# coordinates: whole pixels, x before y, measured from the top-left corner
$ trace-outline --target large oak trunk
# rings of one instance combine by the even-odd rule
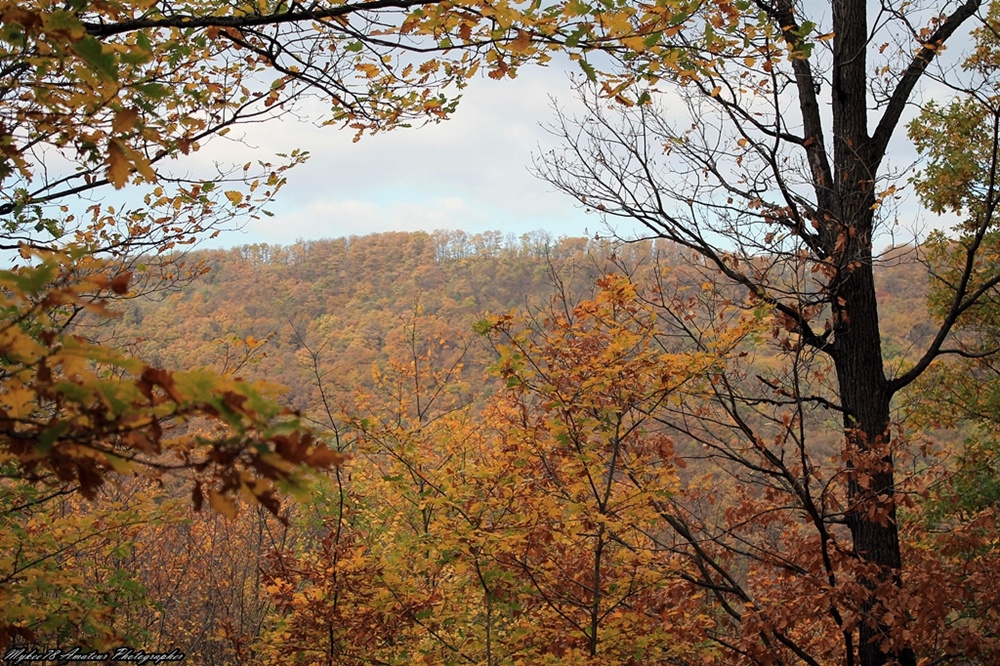
[[[836,0],[833,4],[834,31],[833,114],[834,181],[829,187],[817,182],[817,196],[827,209],[822,231],[834,271],[830,291],[834,321],[834,361],[837,372],[849,461],[857,473],[848,476],[848,521],[856,556],[865,563],[878,565],[878,572],[864,582],[872,594],[860,603],[864,617],[860,626],[859,655],[862,666],[879,666],[894,658],[905,664],[916,663],[911,651],[892,655],[881,650],[879,637],[889,629],[878,616],[868,614],[877,604],[874,589],[887,582],[900,583],[901,555],[894,503],[894,473],[892,455],[888,449],[890,393],[884,371],[873,269],[872,239],[875,203],[874,182],[881,157],[868,132],[867,9],[865,0]]]
[[[851,504],[847,516],[856,555],[862,562],[878,565],[878,573],[864,583],[872,590],[885,583],[900,584],[901,554],[894,502],[894,478],[892,454],[889,450],[889,392],[883,370],[873,276],[870,265],[863,264],[844,275],[838,294],[844,305],[838,308],[837,351],[835,358],[841,400],[845,411],[844,424],[847,447],[855,473],[848,477],[848,498]],[[865,617],[860,628],[859,645],[860,661],[863,666],[879,666],[894,657],[905,665],[916,664],[911,650],[895,655],[882,652],[879,638],[888,630],[877,615],[867,616],[879,601],[873,595],[859,604]]]

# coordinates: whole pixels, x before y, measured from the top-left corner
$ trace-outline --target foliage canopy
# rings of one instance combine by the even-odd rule
[[[506,594],[504,570],[535,571],[536,613],[553,612],[586,636],[591,657],[606,610],[602,556],[627,556],[629,538],[595,479],[646,483],[618,465],[650,443],[609,434],[635,412],[709,449],[725,473],[749,484],[720,519],[650,490],[643,522],[660,521],[651,550],[672,555],[664,570],[714,597],[724,620],[699,624],[718,645],[753,662],[780,659],[876,666],[989,652],[970,616],[990,595],[964,594],[954,559],[935,565],[928,550],[970,557],[981,575],[990,502],[974,502],[974,517],[951,514],[969,544],[942,543],[915,529],[920,483],[901,478],[899,464],[920,458],[893,418],[893,400],[951,355],[974,363],[995,353],[996,185],[1000,139],[995,81],[998,5],[980,0],[919,4],[833,0],[830,13],[787,0],[658,3],[393,0],[353,2],[0,1],[0,214],[6,216],[0,248],[19,251],[23,265],[3,272],[1,463],[12,484],[60,483],[92,496],[110,471],[183,467],[194,473],[192,501],[232,515],[232,497],[242,494],[276,512],[275,484],[296,482],[302,466],[335,467],[344,461],[343,445],[325,445],[257,388],[230,376],[170,372],[87,340],[72,327],[83,311],[104,315],[106,300],[168,287],[202,271],[167,253],[237,215],[257,215],[304,153],[291,152],[280,163],[237,166],[227,173],[190,177],[176,160],[238,126],[292,113],[305,96],[320,95],[330,107],[322,121],[363,133],[447,117],[462,85],[482,66],[493,79],[513,75],[519,65],[565,49],[594,87],[587,121],[559,124],[568,146],[539,165],[545,176],[581,202],[698,254],[703,294],[685,304],[662,282],[651,292],[686,344],[684,361],[657,356],[643,318],[613,328],[638,292],[609,276],[599,299],[539,326],[484,325],[508,338],[496,347],[518,425],[550,476],[532,482],[579,506],[593,499],[578,533],[550,534],[518,559],[497,550],[490,576],[475,568],[489,613]],[[907,111],[929,79],[945,83],[955,99],[925,104],[909,135],[927,160],[913,185],[928,210],[963,214],[954,236],[936,234],[925,248],[935,279],[936,331],[912,361],[897,369],[884,360],[873,243],[903,185],[887,163]],[[421,539],[437,515],[470,517],[410,454],[429,412],[381,428],[366,419],[349,422],[364,443],[403,465],[404,494],[414,505],[412,555],[431,552]],[[787,353],[778,369],[755,378],[738,359],[693,371],[703,355],[732,348],[719,321],[741,320],[772,316],[772,333]],[[903,555],[952,581],[953,598],[922,615],[908,609],[922,574]],[[122,211],[95,203],[84,214],[69,207],[74,197],[128,185],[143,187],[144,203]],[[844,437],[835,461],[823,460],[807,423],[817,409],[830,410]],[[961,71],[933,66],[968,25],[976,25],[973,48]],[[823,637],[773,610],[793,600],[823,609]],[[670,402],[675,372],[699,375],[703,404]],[[546,550],[592,567],[590,583],[542,558],[534,569],[529,560]],[[661,99],[686,103],[691,124],[675,123],[656,111]],[[272,588],[294,615],[298,595],[275,580]],[[431,601],[410,603],[406,621],[420,626]],[[560,575],[577,593],[555,600]],[[773,534],[795,547],[786,555],[766,538]],[[593,392],[565,399],[567,381]],[[363,562],[353,562],[358,577],[378,575]],[[430,469],[450,475],[446,460],[429,460]],[[935,633],[930,618],[949,624],[949,632]],[[600,323],[573,330],[570,319]],[[23,623],[3,631],[30,635]],[[639,587],[659,585],[635,573]],[[684,310],[705,307],[707,320]],[[410,362],[393,366],[404,377]]]

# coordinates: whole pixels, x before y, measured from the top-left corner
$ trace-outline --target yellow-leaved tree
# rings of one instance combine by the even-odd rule
[[[200,369],[171,371],[97,341],[77,323],[112,316],[111,301],[169,288],[199,275],[205,269],[174,252],[234,221],[258,214],[285,182],[285,171],[307,157],[292,147],[278,162],[247,163],[209,174],[192,174],[177,160],[243,124],[279,118],[308,96],[323,98],[328,110],[319,121],[362,134],[445,117],[455,108],[458,87],[481,66],[495,79],[513,73],[517,63],[544,55],[531,38],[557,32],[557,19],[576,10],[548,15],[540,6],[515,2],[457,4],[423,0],[397,0],[354,3],[214,0],[203,2],[1,0],[0,9],[0,246],[14,264],[0,273],[0,444],[5,534],[14,535],[4,546],[0,591],[5,613],[0,625],[0,646],[15,638],[31,641],[56,624],[59,609],[41,601],[52,585],[30,586],[68,561],[56,556],[69,546],[61,539],[25,541],[59,498],[77,492],[94,500],[110,478],[139,473],[162,482],[166,473],[186,478],[195,509],[204,503],[229,516],[242,496],[277,513],[279,486],[298,487],[304,469],[336,466],[344,457],[315,438],[294,413],[280,408],[259,386]],[[98,621],[77,623],[67,636],[105,644],[115,636]],[[100,204],[101,188],[134,188],[133,204],[120,207]]]
[[[723,664],[725,657],[710,641],[720,619],[705,591],[693,583],[697,565],[665,536],[662,515],[684,494],[684,463],[655,414],[666,405],[698,400],[724,359],[758,334],[762,319],[729,310],[715,323],[713,341],[701,351],[675,345],[655,305],[630,278],[610,272],[597,280],[589,297],[577,301],[565,290],[537,313],[512,313],[484,318],[476,327],[497,352],[482,396],[468,390],[460,375],[466,345],[443,340],[432,316],[413,319],[407,340],[387,364],[376,369],[376,389],[360,397],[358,416],[345,416],[358,461],[349,477],[336,475],[313,505],[321,514],[314,535],[276,550],[266,570],[274,620],[258,646],[261,663],[344,663],[359,660],[432,664],[638,664],[642,663]]]

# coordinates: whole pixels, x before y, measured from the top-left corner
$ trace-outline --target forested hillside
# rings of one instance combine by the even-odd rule
[[[836,578],[854,566],[836,525],[814,533],[842,508],[843,443],[826,369],[795,375],[804,399],[790,400],[785,388],[805,352],[796,334],[761,304],[756,312],[733,306],[747,297],[667,243],[608,244],[596,241],[439,232],[387,234],[295,244],[200,251],[172,260],[204,273],[182,289],[116,303],[121,316],[103,323],[83,318],[78,330],[105,343],[133,346],[168,369],[201,365],[256,381],[306,418],[335,451],[349,458],[311,483],[281,485],[299,499],[273,516],[246,495],[234,502],[197,484],[192,511],[189,485],[174,473],[160,483],[126,478],[106,486],[97,505],[70,496],[7,515],[8,540],[20,548],[7,616],[17,634],[45,644],[82,643],[100,650],[121,642],[165,653],[176,648],[195,664],[478,663],[729,664],[734,655],[834,654],[838,648],[837,617],[853,611]],[[907,393],[898,405],[896,426],[908,445],[895,453],[914,473],[901,482],[906,554],[922,566],[902,587],[908,596],[934,582],[942,599],[924,608],[887,598],[885,608],[906,609],[908,631],[928,652],[953,645],[989,664],[994,652],[992,586],[968,584],[992,576],[992,551],[976,551],[995,528],[959,515],[995,505],[991,493],[952,495],[984,470],[965,467],[961,432],[926,429],[949,424],[970,431],[959,415]],[[876,273],[884,307],[885,357],[904,371],[929,334],[928,277],[914,247],[886,251]],[[805,462],[822,521],[787,505]],[[196,434],[208,425],[193,419],[163,424]],[[794,560],[814,560],[817,572],[800,571]],[[927,523],[955,529],[926,534]]]
[[[267,358],[262,375],[291,389],[286,400],[297,407],[317,407],[311,400],[310,350],[323,358],[323,370],[337,376],[337,385],[327,388],[346,398],[345,388],[368,382],[372,364],[408,354],[414,333],[419,340],[444,340],[447,347],[465,349],[473,335],[472,326],[485,311],[500,312],[542,302],[552,290],[553,279],[567,279],[574,290],[592,289],[592,279],[611,264],[597,244],[579,238],[554,241],[544,234],[514,240],[497,233],[471,237],[461,232],[395,233],[280,246],[252,245],[225,251],[198,251],[186,259],[190,265],[201,263],[210,270],[187,289],[155,299],[130,302],[110,335],[126,340],[145,338],[147,352],[168,367],[184,367],[193,360],[206,365],[224,365],[246,352],[245,340],[260,344],[257,356]],[[474,361],[482,370],[482,344],[475,344]]]
[[[169,368],[189,367],[192,363],[222,368],[250,361],[240,372],[250,377],[270,379],[286,388],[285,401],[304,411],[316,410],[314,353],[324,374],[337,379],[325,388],[349,402],[356,387],[369,385],[372,364],[407,358],[414,338],[466,352],[467,378],[476,380],[491,358],[483,341],[473,333],[473,326],[484,314],[542,310],[563,291],[571,303],[593,294],[595,279],[611,271],[635,276],[637,283],[652,289],[658,273],[669,274],[669,280],[700,286],[707,274],[686,266],[685,255],[669,242],[612,243],[578,238],[553,239],[543,231],[517,238],[497,232],[473,235],[458,231],[394,233],[297,243],[289,246],[248,245],[227,250],[198,251],[184,257],[188,269],[208,270],[187,288],[127,302],[117,307],[122,316],[103,324],[96,337],[139,346],[148,357]],[[886,251],[878,271],[887,358],[902,365],[926,341],[932,325],[927,312],[928,277],[911,247]]]
[[[356,386],[369,386],[372,364],[407,360],[415,341],[465,353],[466,378],[478,381],[488,359],[484,342],[473,333],[473,325],[487,312],[497,313],[543,307],[563,287],[570,298],[580,299],[594,291],[594,280],[605,272],[615,270],[652,274],[656,262],[672,263],[672,249],[662,242],[657,252],[651,243],[620,246],[580,238],[555,240],[541,232],[520,238],[506,237],[499,232],[472,236],[461,232],[382,234],[280,246],[253,245],[227,250],[201,251],[185,257],[188,269],[203,264],[209,271],[184,290],[129,302],[121,307],[122,315],[95,335],[139,344],[147,355],[169,368],[189,367],[192,362],[221,368],[239,361],[254,347],[253,363],[241,370],[245,375],[270,379],[288,388],[287,403],[308,411],[318,406],[311,354],[318,355],[322,372],[336,379],[325,388],[350,401]]]

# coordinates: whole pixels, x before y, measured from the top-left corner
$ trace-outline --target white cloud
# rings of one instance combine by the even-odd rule
[[[420,202],[410,201],[383,203],[358,199],[313,199],[305,206],[274,217],[251,222],[244,230],[247,237],[271,243],[289,244],[299,238],[337,237],[391,231],[406,231],[446,229],[467,229],[481,222],[477,213],[462,200],[455,197],[443,197]]]
[[[288,183],[270,208],[276,217],[249,224],[242,233],[224,234],[211,245],[225,245],[258,242],[291,242],[300,237],[308,239],[393,230],[461,228],[471,232],[495,229],[520,233],[542,228],[555,235],[584,235],[588,223],[593,231],[600,223],[575,208],[573,202],[528,172],[532,154],[556,141],[540,125],[553,119],[549,95],[555,93],[572,102],[571,86],[563,68],[535,68],[525,68],[517,79],[498,82],[486,79],[471,81],[453,118],[443,123],[389,132],[352,141],[353,133],[291,119],[243,128],[242,143],[222,139],[204,147],[189,163],[193,172],[211,169],[214,162],[241,163],[252,160],[269,160],[273,154],[299,148],[310,151],[309,162],[290,171]],[[312,101],[300,111],[314,120],[322,116],[322,106]]]

